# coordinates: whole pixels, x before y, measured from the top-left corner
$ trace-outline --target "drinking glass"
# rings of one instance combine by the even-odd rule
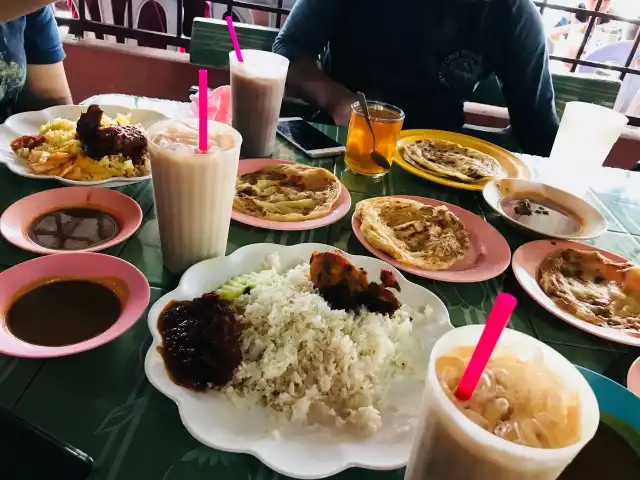
[[[363,112],[358,102],[351,104],[351,113],[346,146],[345,163],[348,169],[357,174],[373,177],[379,177],[387,173],[388,169],[382,168],[371,159],[370,155],[373,150],[373,138],[368,126]],[[386,157],[390,165],[404,120],[404,112],[400,109],[389,104],[375,101],[367,101],[367,105],[370,115],[371,122],[375,135],[376,142],[375,147],[377,151]]]

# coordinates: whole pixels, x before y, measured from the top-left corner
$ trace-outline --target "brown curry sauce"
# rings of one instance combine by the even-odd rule
[[[25,342],[35,345],[55,347],[77,344],[97,336],[109,329],[118,319],[128,296],[128,290],[124,281],[116,278],[98,278],[94,279],[72,278],[52,278],[38,281],[23,288],[17,293],[4,316],[7,329],[17,338]]]

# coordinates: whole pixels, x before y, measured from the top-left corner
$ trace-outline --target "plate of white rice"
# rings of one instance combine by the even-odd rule
[[[87,110],[88,106],[74,105],[63,105],[51,107],[40,111],[18,113],[8,118],[4,124],[0,125],[0,162],[6,164],[11,171],[23,177],[51,180],[57,180],[65,184],[86,186],[97,185],[113,188],[150,179],[151,175],[139,176],[133,176],[130,170],[134,168],[126,162],[116,160],[106,157],[100,160],[104,167],[115,172],[111,178],[96,180],[74,180],[50,175],[34,173],[26,164],[24,159],[15,154],[10,147],[11,142],[18,137],[27,135],[32,136],[43,135],[47,140],[45,145],[38,148],[44,151],[53,151],[62,147],[69,146],[79,142],[75,137],[75,125],[81,114]],[[145,129],[158,121],[166,119],[165,115],[156,111],[105,105],[99,105],[106,116],[115,120],[120,118],[133,125],[139,125]]]
[[[453,328],[445,306],[432,292],[407,280],[397,270],[378,259],[341,253],[355,266],[366,270],[371,281],[378,281],[382,270],[392,271],[401,287],[396,296],[403,306],[392,315],[373,313],[363,309],[356,312],[332,309],[309,280],[309,259],[314,251],[336,251],[335,247],[319,244],[301,244],[293,246],[255,244],[241,248],[229,256],[202,262],[187,270],[176,289],[159,299],[150,310],[148,321],[153,340],[145,361],[146,376],[157,389],[177,404],[183,424],[196,439],[216,449],[254,455],[273,470],[290,477],[307,479],[324,478],[351,467],[384,470],[400,468],[407,464],[416,430],[427,362],[432,347],[439,337]],[[157,324],[160,314],[169,302],[192,299],[216,290],[228,281],[243,274],[257,271],[270,280],[255,287],[235,300],[241,314],[243,359],[235,374],[235,381],[226,387],[201,393],[188,390],[172,382],[158,350],[162,340]]]

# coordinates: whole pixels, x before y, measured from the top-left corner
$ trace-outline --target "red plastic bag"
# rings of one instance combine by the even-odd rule
[[[208,91],[208,103],[207,107],[209,120],[213,120],[231,125],[232,116],[231,103],[231,88],[228,84]],[[190,97],[192,104],[192,111],[195,117],[199,117],[199,92]]]

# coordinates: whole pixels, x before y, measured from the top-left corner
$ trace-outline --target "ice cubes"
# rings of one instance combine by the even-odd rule
[[[579,439],[579,403],[577,393],[566,390],[557,374],[546,367],[542,355],[534,355],[526,360],[522,360],[512,352],[502,349],[496,350],[487,365],[471,398],[463,403],[453,395],[473,351],[471,347],[455,349],[436,360],[436,374],[447,396],[467,418],[486,430],[511,442],[538,448],[558,448],[574,444]]]

